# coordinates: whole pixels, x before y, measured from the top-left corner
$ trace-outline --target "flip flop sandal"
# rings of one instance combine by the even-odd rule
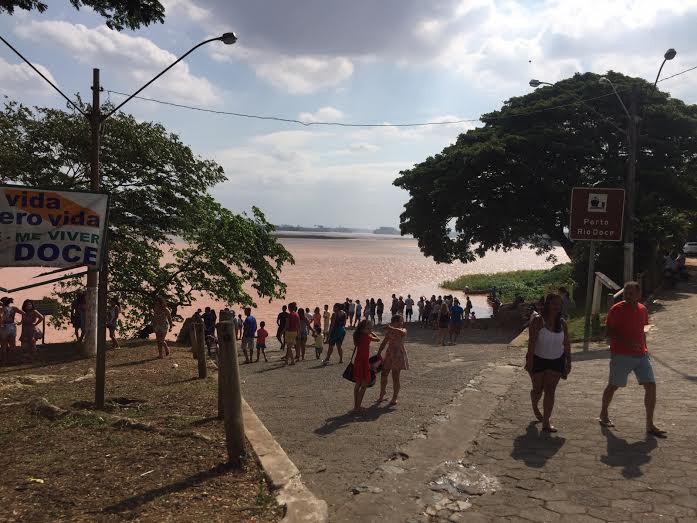
[[[648,429],[647,430],[647,435],[650,435],[659,438],[667,438],[667,436],[666,431],[664,431],[655,427],[654,428]]]
[[[598,421],[600,425],[606,428],[613,428],[616,426],[615,425],[610,419],[606,420],[605,420],[598,418]]]

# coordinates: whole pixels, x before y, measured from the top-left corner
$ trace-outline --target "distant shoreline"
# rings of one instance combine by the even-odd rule
[[[367,232],[363,233],[359,232],[344,233],[332,232],[312,232],[278,231],[274,232],[275,237],[279,238],[302,239],[337,240],[368,239],[382,239],[405,240],[413,240],[413,237],[409,236],[378,234]]]

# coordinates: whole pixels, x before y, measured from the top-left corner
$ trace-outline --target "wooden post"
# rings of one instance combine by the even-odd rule
[[[222,353],[220,347],[220,341],[219,339],[218,348],[218,413],[217,417],[222,420],[224,417],[223,395],[225,375],[224,374],[225,371],[222,362]],[[231,322],[234,320],[234,313],[225,310],[219,312],[218,318],[220,322],[228,321]]]
[[[595,262],[595,243],[590,240],[587,282],[586,293],[584,328],[583,351],[586,352],[589,350],[589,341],[591,333],[591,319],[593,283],[595,274],[594,270]]]
[[[230,321],[222,321],[217,325],[220,352],[219,359],[219,379],[222,379],[222,399],[224,415],[224,422],[226,437],[226,444],[229,464],[237,468],[241,467],[245,454],[245,438],[242,414],[242,401],[234,324]]]
[[[206,354],[204,336],[204,325],[202,321],[195,322],[191,321],[191,331],[192,351],[198,362],[198,375],[199,379],[207,378]]]

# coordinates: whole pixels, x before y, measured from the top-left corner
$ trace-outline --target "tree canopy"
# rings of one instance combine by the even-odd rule
[[[134,30],[155,23],[164,23],[165,10],[162,4],[157,0],[68,0],[78,10],[83,6],[90,7],[98,14],[106,19],[106,25],[110,28],[120,31],[126,28]],[[12,15],[17,8],[28,11],[35,10],[42,13],[48,9],[48,5],[40,0],[0,0],[0,13],[5,12]]]
[[[423,252],[440,262],[471,261],[492,249],[508,249],[530,244],[542,252],[549,252],[556,241],[572,257],[573,244],[567,236],[571,187],[579,186],[623,187],[627,169],[628,148],[626,135],[627,117],[610,87],[599,83],[599,75],[587,72],[509,100],[499,110],[482,116],[482,126],[460,135],[455,143],[400,174],[393,184],[408,191],[410,198],[401,217],[401,232],[415,235]],[[606,75],[614,83],[627,106],[632,85],[638,87],[638,104],[640,116],[635,236],[638,246],[655,251],[657,245],[681,241],[697,211],[697,177],[695,171],[697,156],[697,106],[688,105],[658,90],[644,80],[610,72]]]
[[[197,157],[179,138],[157,123],[137,122],[132,116],[119,112],[105,121],[102,128],[101,166],[102,188],[111,193],[110,230],[110,294],[120,297],[127,310],[127,324],[132,327],[144,323],[155,295],[165,295],[172,306],[189,305],[201,292],[228,304],[254,304],[250,289],[261,298],[275,298],[284,296],[285,286],[278,276],[282,266],[294,260],[273,235],[274,228],[259,209],[253,208],[252,215],[234,214],[213,199],[207,190],[225,179],[223,169],[214,162]],[[0,114],[0,182],[79,190],[89,188],[89,128],[87,119],[78,113],[46,108],[29,108],[8,100]],[[64,305],[68,304],[80,284],[70,280],[59,289],[58,294]]]

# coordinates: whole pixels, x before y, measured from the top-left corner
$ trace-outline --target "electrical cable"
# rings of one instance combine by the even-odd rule
[[[327,121],[323,122],[310,122],[289,118],[234,112],[204,108],[139,96],[135,96],[135,99],[196,111],[237,117],[297,124],[308,127],[313,126],[332,126],[353,128],[390,127],[419,127],[441,125],[453,125],[478,122],[483,118],[476,118],[441,121],[396,124],[386,123],[351,123]],[[605,94],[537,110],[504,115],[487,117],[486,120],[494,120],[525,116],[572,106],[607,97],[614,96],[613,92]],[[130,96],[129,94],[113,90],[107,90],[108,94],[115,94],[123,96]],[[617,90],[621,92],[625,90]]]

